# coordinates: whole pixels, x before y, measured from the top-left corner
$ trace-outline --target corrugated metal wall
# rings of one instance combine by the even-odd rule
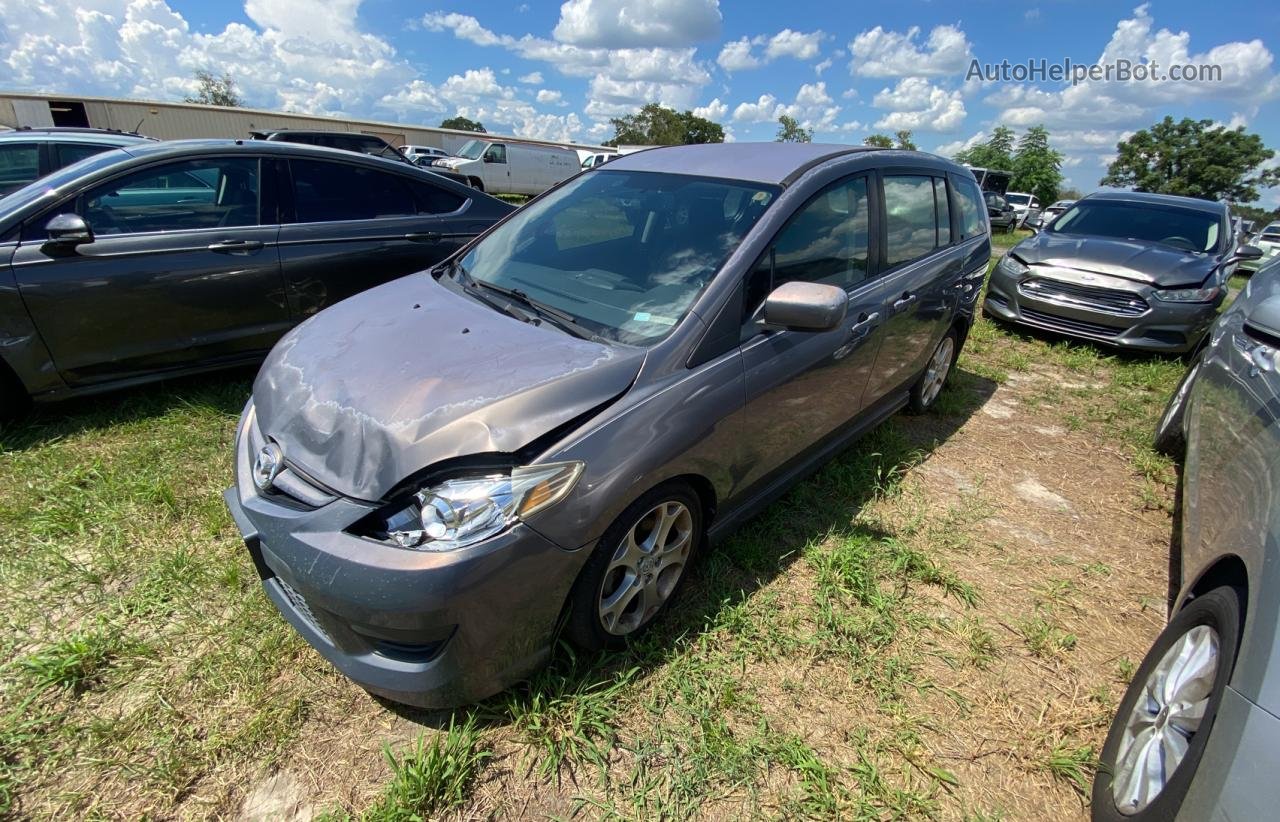
[[[206,137],[247,138],[250,131],[281,128],[354,131],[377,134],[395,145],[409,144],[439,147],[454,152],[475,134],[428,127],[375,121],[351,120],[249,109],[216,107],[196,104],[137,101],[102,98],[14,93],[0,94],[0,126],[49,126],[49,119],[38,122],[32,112],[51,99],[83,101],[91,126],[133,131],[162,139],[182,139]],[[492,134],[491,138],[571,147],[600,148],[584,144],[565,144]]]

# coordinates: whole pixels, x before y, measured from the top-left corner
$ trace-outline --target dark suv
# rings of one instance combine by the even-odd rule
[[[251,138],[257,140],[280,141],[327,147],[369,155],[418,167],[418,164],[408,158],[380,136],[364,133],[314,130],[278,129],[250,131]],[[466,176],[441,168],[421,166],[431,172],[468,186],[470,182]]]
[[[85,158],[114,148],[154,141],[154,139],[133,133],[103,129],[67,127],[25,128],[0,133],[0,196],[6,195],[42,177]]]
[[[23,403],[27,396],[45,400],[192,371],[259,360],[284,331],[323,308],[367,288],[436,264],[513,210],[510,205],[410,165],[329,149],[279,142],[196,140],[142,144],[101,153],[0,199],[0,414]]]
[[[990,256],[990,240],[980,191],[972,174],[948,160],[913,152],[799,143],[739,143],[656,148],[616,159],[545,193],[432,271],[406,277],[339,304],[282,338],[260,371],[236,437],[236,485],[225,496],[272,603],[318,651],[366,688],[396,700],[432,707],[483,699],[528,674],[548,658],[561,615],[566,637],[590,651],[636,638],[669,606],[703,544],[722,536],[860,434],[906,406],[921,412],[934,403],[967,336]]]

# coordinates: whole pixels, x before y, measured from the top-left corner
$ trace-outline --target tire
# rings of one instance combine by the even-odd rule
[[[924,371],[910,390],[908,405],[909,413],[920,414],[928,410],[935,403],[950,374],[959,355],[959,344],[957,332],[952,327],[934,350]]]
[[[1241,595],[1233,588],[1225,585],[1189,601],[1157,638],[1128,687],[1104,744],[1092,793],[1092,818],[1097,822],[1138,822],[1173,819],[1186,795],[1208,741],[1222,696],[1234,665],[1241,622]],[[1171,694],[1204,709],[1199,721],[1172,712],[1154,696],[1165,697]],[[1214,644],[1216,638],[1216,656],[1208,657],[1206,664],[1177,666],[1173,671],[1162,670],[1167,653],[1172,660],[1186,654],[1207,654]],[[1138,753],[1147,750],[1155,756],[1116,764],[1129,750]],[[1151,751],[1151,745],[1134,744],[1131,731],[1159,745],[1159,751]],[[1148,768],[1148,779],[1129,778],[1135,765]],[[1165,764],[1179,747],[1183,753],[1167,774]],[[1123,814],[1119,802],[1136,801]],[[1160,772],[1160,777],[1151,777],[1152,768]]]
[[[20,380],[4,364],[0,362],[0,428],[8,423],[19,418],[29,410],[31,402],[30,398]]]
[[[1184,456],[1186,447],[1184,423],[1186,400],[1202,361],[1198,357],[1193,361],[1169,400],[1157,426],[1153,441],[1153,447],[1157,452],[1179,461]]]
[[[643,634],[677,598],[704,538],[700,499],[688,484],[676,481],[656,487],[632,503],[607,530],[588,559],[570,594],[565,636],[582,650],[620,649]],[[643,543],[659,535],[665,518],[670,517],[665,543],[668,551],[662,554],[647,552]]]
[[[478,178],[473,177],[469,179],[469,183],[472,188],[479,191],[483,193],[484,191],[484,186],[482,181]]]

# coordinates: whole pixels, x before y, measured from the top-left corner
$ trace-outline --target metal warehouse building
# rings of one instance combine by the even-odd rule
[[[453,153],[476,134],[471,132],[387,122],[349,119],[177,102],[158,102],[92,97],[0,92],[0,126],[18,127],[83,126],[133,131],[161,139],[179,139],[212,137],[247,138],[250,131],[284,128],[358,132],[376,135],[397,146],[406,144],[438,147]],[[603,147],[584,144],[566,144],[490,133],[492,139],[597,150]]]

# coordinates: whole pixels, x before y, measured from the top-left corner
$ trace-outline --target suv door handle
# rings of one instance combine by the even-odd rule
[[[426,243],[432,243],[439,242],[442,238],[442,234],[438,232],[411,232],[404,235],[404,239],[411,242]]]
[[[917,295],[910,292],[904,292],[903,295],[892,303],[892,308],[895,313],[902,310],[917,300]]]
[[[260,250],[264,247],[264,243],[256,240],[230,239],[216,242],[211,244],[207,247],[210,251],[218,253],[245,253]]]
[[[878,312],[873,312],[869,314],[862,314],[857,323],[850,327],[849,333],[849,337],[853,338],[869,332],[878,321],[880,316]]]

